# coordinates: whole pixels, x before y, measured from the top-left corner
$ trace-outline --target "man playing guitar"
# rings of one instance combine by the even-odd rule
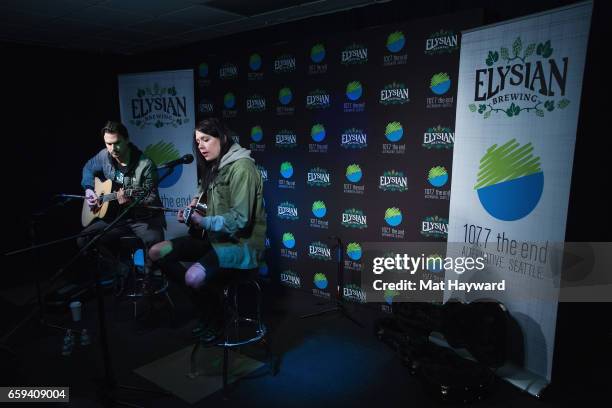
[[[79,238],[78,243],[79,247],[84,246],[91,236],[105,228],[113,217],[132,200],[131,196],[125,192],[129,191],[147,195],[141,205],[146,206],[161,206],[158,190],[158,178],[156,165],[133,144],[129,142],[128,132],[125,126],[118,122],[108,121],[100,132],[106,147],[99,152],[87,162],[83,168],[81,185],[85,190],[87,207],[84,208],[84,215],[89,210],[93,220],[82,232],[91,232],[92,235]],[[142,239],[147,249],[164,239],[165,218],[162,211],[136,207],[116,227],[106,233],[98,242],[98,248],[107,255],[111,255],[113,245],[117,243],[119,236],[134,235]],[[94,186],[99,183],[98,177],[112,182],[114,192],[113,196],[119,204],[115,211],[110,211],[102,218],[95,216],[101,214],[102,200],[94,190]]]

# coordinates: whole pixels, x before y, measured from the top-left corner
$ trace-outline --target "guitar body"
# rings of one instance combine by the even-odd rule
[[[109,205],[109,201],[103,201],[97,208],[91,209],[88,204],[86,199],[84,200],[83,205],[81,220],[83,227],[86,227],[97,218],[104,218],[107,213]],[[97,177],[94,180],[94,191],[98,197],[102,197],[112,192],[113,185],[111,180],[107,180],[103,182]]]
[[[195,208],[190,207],[184,210],[183,216],[186,220],[185,224],[188,226],[188,233],[191,237],[196,238],[203,238],[207,232],[201,229],[197,229],[190,224],[189,220],[191,212],[196,212],[203,216],[207,215],[206,214],[207,208],[206,201],[207,201],[206,197],[203,192],[198,198]]]

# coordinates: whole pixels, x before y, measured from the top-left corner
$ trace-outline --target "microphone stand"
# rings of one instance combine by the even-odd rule
[[[41,285],[40,271],[37,265],[34,275],[36,292],[35,296],[37,301],[38,309],[35,308],[29,313],[0,339],[0,344],[3,344],[5,348],[9,348],[6,344],[12,335],[38,314],[38,323],[44,327],[48,327],[64,331],[66,327],[56,325],[48,322],[45,316],[45,310]],[[54,243],[66,241],[65,239],[57,240],[50,243],[42,244],[36,244],[37,240],[36,234],[38,218],[43,216],[52,210],[56,208],[62,207],[66,204],[68,200],[65,200],[55,203],[30,215],[29,226],[29,237],[31,246],[25,249],[5,253],[5,256],[26,252],[48,246]],[[26,304],[30,303],[32,299],[29,299]],[[41,258],[36,256],[35,259]]]
[[[300,316],[300,319],[304,319],[323,315],[334,312],[339,312],[341,316],[345,317],[361,328],[364,328],[364,325],[352,316],[347,310],[342,292],[344,287],[344,276],[343,272],[344,254],[342,242],[339,237],[333,237],[336,241],[334,246],[337,251],[337,278],[338,282],[336,296],[332,303],[334,306],[320,311]]]
[[[117,383],[112,369],[111,357],[106,326],[106,318],[104,298],[104,291],[100,284],[100,272],[101,264],[98,262],[94,272],[95,289],[98,307],[98,318],[100,334],[101,351],[104,365],[104,383],[101,392],[101,396],[104,403],[114,404],[137,408],[142,408],[141,406],[133,404],[114,398],[113,394],[117,388],[138,391],[156,393],[164,395],[172,395],[166,391],[148,390],[130,386],[122,385]],[[51,278],[50,283],[53,283],[65,270],[70,265],[91,247],[109,231],[117,225],[129,212],[133,208],[139,205],[150,193],[150,189],[131,203],[110,223],[100,232],[81,233],[73,236],[38,245],[33,245],[27,248],[6,253],[5,255],[12,255],[51,245],[57,243],[78,237],[92,235],[98,233],[89,242],[82,247],[74,257]],[[2,338],[2,342],[9,338],[12,334],[35,314],[35,311],[21,322],[10,332]],[[44,316],[42,301],[42,293],[37,275],[37,285],[40,313]],[[176,163],[175,165],[169,166],[171,170],[159,178],[159,183],[173,172],[173,167],[182,163]],[[34,215],[40,215],[44,214],[49,210],[47,209]],[[52,327],[64,329],[58,326],[48,325]],[[59,204],[55,204],[49,208],[54,207]]]
[[[101,349],[103,359],[105,376],[101,396],[104,403],[114,404],[137,408],[142,408],[141,406],[133,404],[114,398],[114,393],[117,388],[143,392],[156,393],[164,395],[171,395],[169,392],[163,391],[143,389],[135,387],[123,385],[117,383],[112,369],[110,348],[109,347],[106,326],[106,318],[104,298],[104,293],[100,283],[100,261],[94,271],[94,277],[97,301],[98,305],[98,321],[99,321]],[[150,188],[146,194],[142,194],[135,200],[112,222],[82,248],[80,252],[83,252],[90,247],[117,224],[131,209],[139,205],[150,194]],[[173,172],[170,171],[159,178],[159,182]]]

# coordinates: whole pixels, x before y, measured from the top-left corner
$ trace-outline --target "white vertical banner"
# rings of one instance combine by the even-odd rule
[[[118,79],[121,120],[128,129],[131,141],[136,145],[158,166],[192,153],[192,137],[195,124],[193,77],[193,70],[181,70],[119,75]],[[196,164],[186,165],[180,164],[160,182],[159,192],[164,207],[173,208],[183,208],[188,204],[196,189]],[[168,228],[166,238],[185,234],[186,228],[177,222],[175,213],[167,213]],[[166,175],[169,170],[159,169],[160,178]]]
[[[587,2],[467,32],[462,35],[459,76],[448,239],[450,256],[484,256],[487,266],[481,271],[459,275],[448,270],[445,277],[468,282],[505,282],[505,290],[488,293],[487,297],[503,302],[520,328],[520,336],[511,340],[511,357],[524,373],[533,374],[545,383],[551,380],[559,285],[560,263],[556,249],[564,240],[577,125],[592,6]],[[458,297],[472,302],[483,295],[459,294],[446,290],[444,298]],[[518,384],[514,384],[528,388],[534,384]]]

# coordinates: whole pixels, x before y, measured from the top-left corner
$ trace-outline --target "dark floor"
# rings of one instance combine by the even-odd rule
[[[354,314],[367,328],[360,328],[339,314],[330,314],[305,320],[299,319],[300,314],[320,310],[327,306],[321,300],[301,291],[267,289],[265,311],[273,351],[281,357],[280,373],[273,377],[264,368],[253,378],[243,379],[232,390],[228,400],[224,400],[219,392],[199,401],[198,407],[223,406],[266,406],[270,407],[301,406],[341,406],[358,407],[401,406],[406,407],[449,406],[426,393],[421,385],[401,363],[393,350],[377,340],[373,334],[372,322],[378,315],[371,307],[351,306]],[[71,399],[70,406],[87,407],[103,406],[96,400],[96,391],[103,374],[99,342],[94,336],[98,333],[96,299],[91,297],[83,306],[84,321],[78,325],[70,321],[68,310],[49,313],[50,321],[78,328],[88,328],[95,342],[86,348],[77,346],[70,357],[61,356],[63,332],[52,329],[40,330],[35,319],[12,336],[7,345],[18,357],[3,365],[1,385],[41,385],[70,386]],[[138,320],[130,320],[129,304],[114,304],[112,295],[106,295],[106,312],[113,368],[118,382],[140,387],[157,388],[153,384],[134,373],[134,369],[183,348],[191,343],[190,333],[194,323],[182,291],[174,288],[171,292],[175,301],[178,318],[173,321],[163,308],[149,317],[145,315]],[[536,407],[584,405],[587,397],[594,397],[596,390],[603,391],[599,385],[593,384],[593,389],[580,385],[565,387],[549,401],[538,400],[502,381],[497,381],[486,399],[468,405],[479,407]],[[124,391],[117,394],[121,399],[148,407],[181,407],[190,405],[175,397]],[[4,330],[20,318],[25,309],[4,301],[0,306]],[[576,378],[593,375],[595,371],[590,373],[576,373]],[[257,358],[259,349],[247,350]],[[12,357],[10,353],[3,352],[2,358]],[[16,361],[18,369],[11,369]]]

